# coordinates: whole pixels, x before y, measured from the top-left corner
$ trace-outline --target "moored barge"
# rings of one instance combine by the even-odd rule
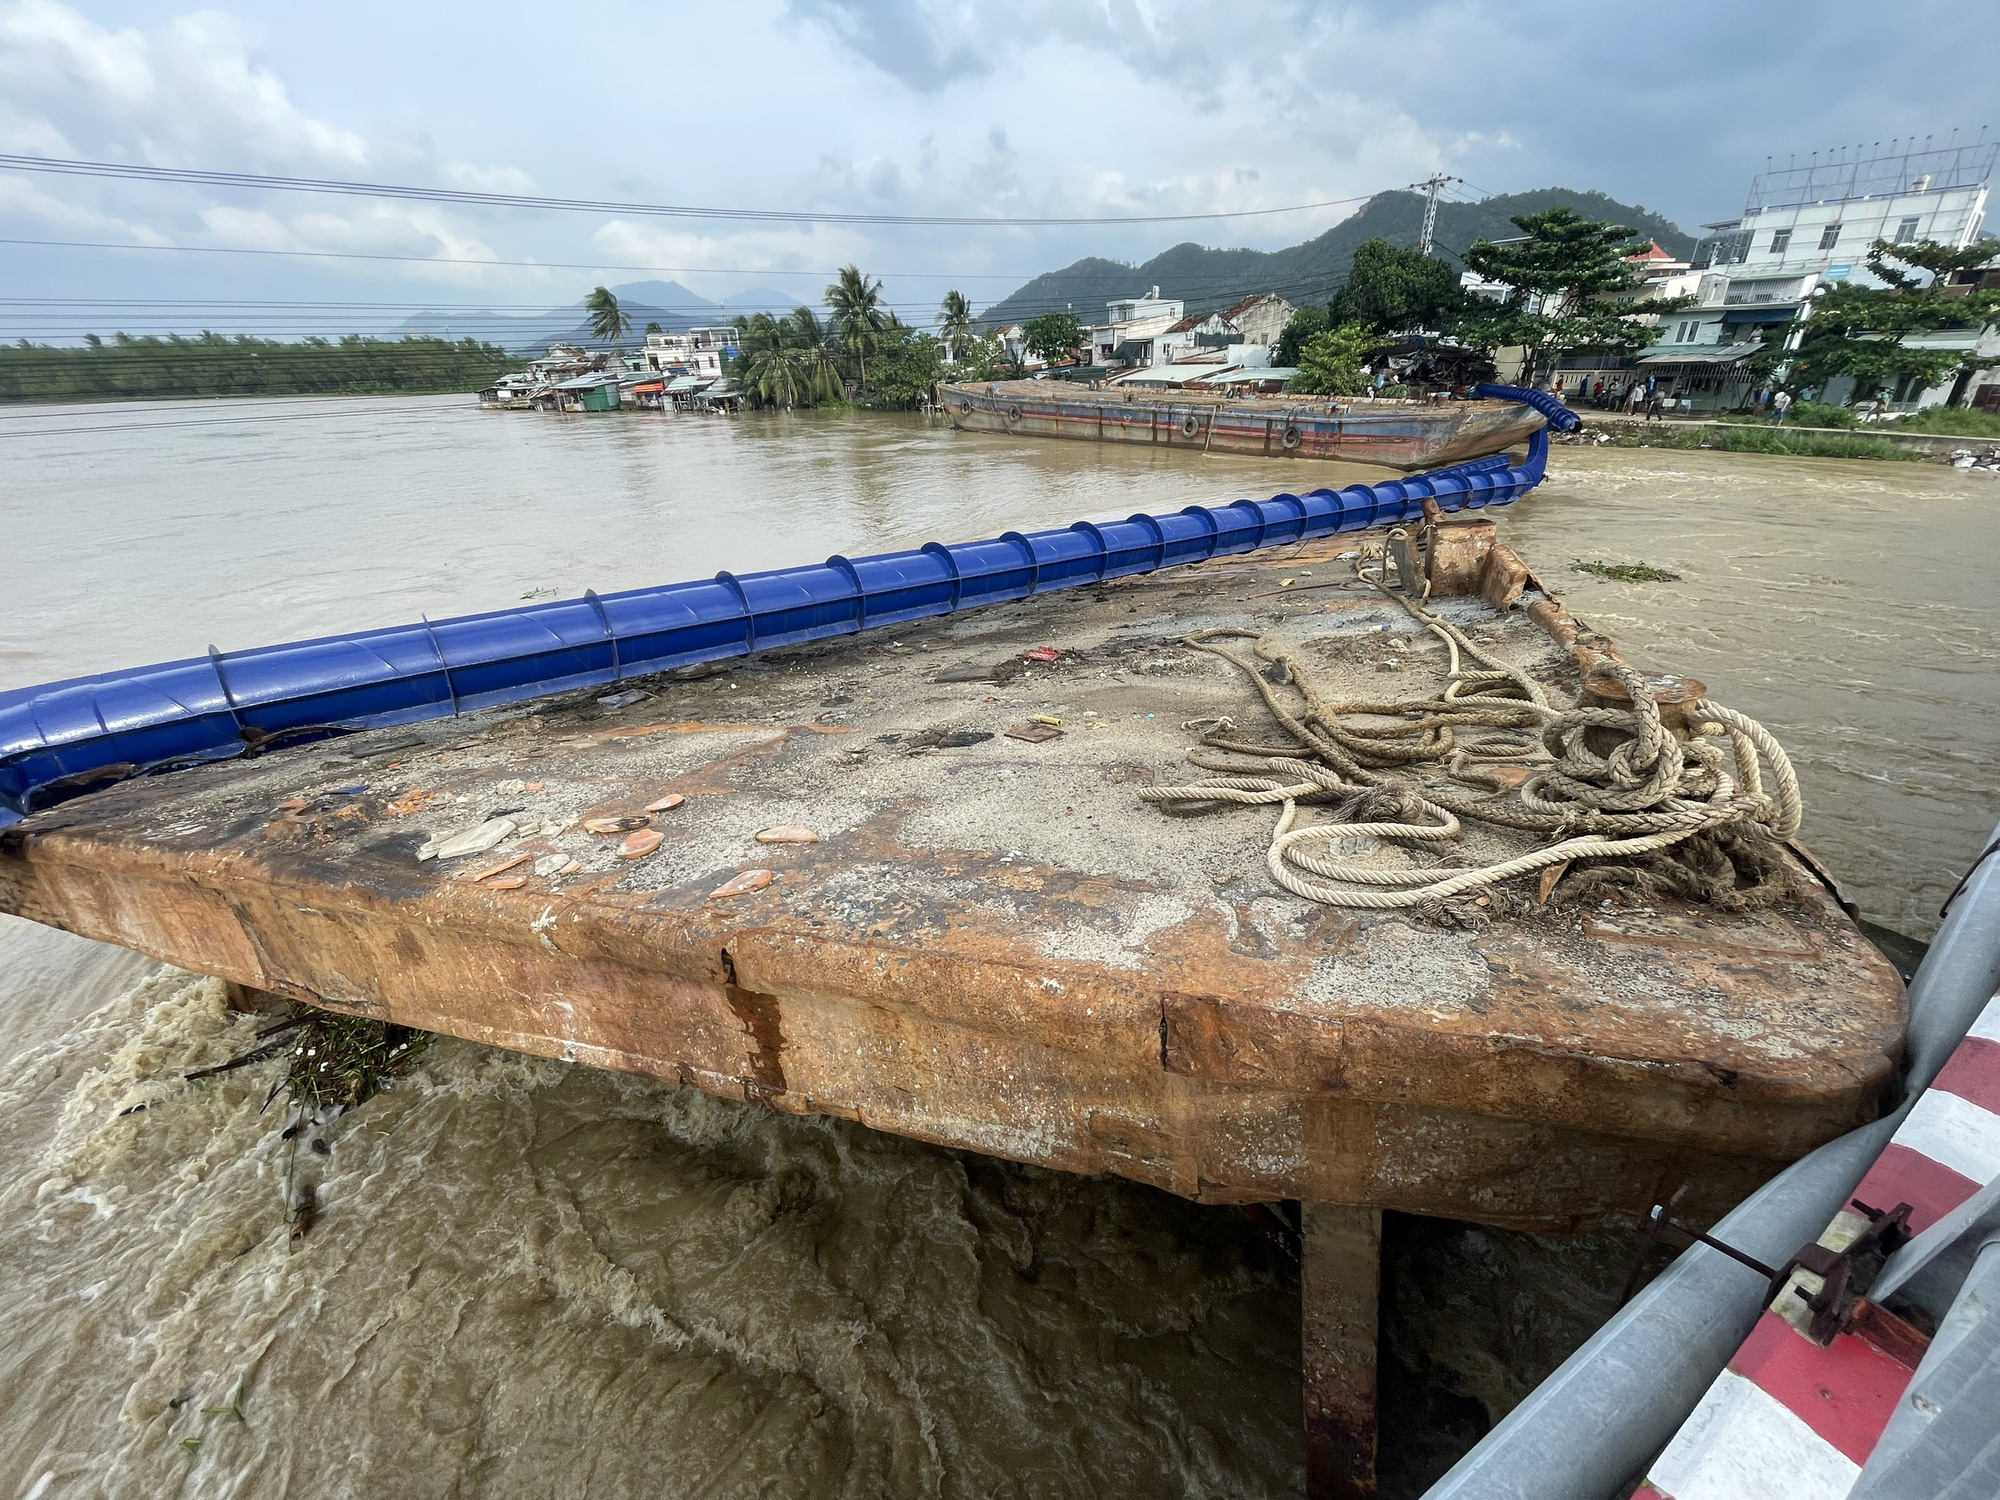
[[[1059,381],[1020,380],[946,386],[943,401],[954,425],[964,430],[1024,436],[1135,443],[1219,453],[1347,461],[1416,469],[1493,453],[1525,441],[1545,423],[1542,414],[1516,400],[1475,398],[1428,401],[1286,395],[1239,397],[1205,393],[1081,388]]]

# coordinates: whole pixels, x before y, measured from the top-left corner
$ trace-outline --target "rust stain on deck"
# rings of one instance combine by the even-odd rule
[[[1668,1176],[1723,1204],[1793,1157],[1875,1113],[1904,1025],[1896,975],[1817,886],[1793,907],[1749,918],[1621,897],[1586,911],[1544,908],[1471,934],[1398,914],[1340,912],[1287,895],[1264,872],[1269,809],[1171,817],[1137,802],[1135,787],[1187,773],[1183,722],[1231,713],[1253,734],[1260,718],[1234,671],[1178,645],[1186,631],[1247,622],[1287,632],[1333,693],[1354,698],[1415,695],[1441,682],[1442,656],[1385,600],[1254,597],[1288,576],[1337,583],[1344,537],[935,620],[656,679],[630,726],[587,693],[122,784],[49,810],[0,834],[0,908],[269,991],[518,1050],[646,1075],[1069,1171],[1119,1173],[1207,1201],[1301,1198],[1556,1229],[1629,1221]],[[1576,691],[1575,663],[1523,614],[1456,597],[1440,607],[1562,693]],[[422,843],[513,807],[542,826],[466,863],[417,862]],[[688,800],[651,818],[664,843],[635,861],[577,826],[585,816],[632,816],[669,791]],[[582,868],[502,891],[457,876],[513,853],[575,857]],[[708,892],[753,866],[776,872],[767,889],[717,902]],[[1036,714],[1063,720],[1064,738],[1028,745],[1003,730]],[[758,829],[808,825],[819,843],[759,845]],[[415,735],[423,744],[370,760],[370,740]],[[945,673],[1008,663],[1006,685]],[[964,731],[956,748],[926,748],[925,729]],[[1062,649],[1054,664],[1022,659],[1043,644]]]

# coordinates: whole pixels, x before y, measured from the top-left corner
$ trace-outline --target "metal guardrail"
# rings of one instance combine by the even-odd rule
[[[1555,1371],[1425,1494],[1429,1500],[1606,1500],[1638,1475],[1674,1434],[1742,1343],[1764,1306],[1768,1284],[1719,1251],[1697,1244],[1683,1254]],[[1820,1147],[1772,1180],[1714,1226],[1712,1235],[1767,1264],[1783,1264],[1798,1246],[1818,1239],[2000,986],[2000,861],[1982,860],[1968,876],[1911,984],[1903,1100],[1892,1113]]]

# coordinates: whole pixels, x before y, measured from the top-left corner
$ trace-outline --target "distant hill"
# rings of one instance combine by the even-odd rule
[[[623,306],[629,304],[634,307],[644,305],[653,313],[677,313],[704,319],[712,314],[716,306],[713,301],[693,292],[677,282],[651,280],[617,285],[610,288]]]
[[[1106,302],[1159,286],[1162,295],[1185,299],[1191,314],[1226,307],[1248,293],[1273,290],[1296,304],[1325,301],[1346,279],[1356,247],[1375,237],[1413,249],[1420,237],[1425,202],[1420,194],[1399,190],[1376,195],[1358,213],[1306,243],[1273,252],[1212,249],[1184,242],[1137,266],[1096,258],[1084,258],[1061,270],[1044,273],[980,313],[987,326],[1023,321],[1044,312],[1071,310],[1087,324],[1103,317]],[[1594,193],[1552,188],[1490,198],[1476,204],[1439,202],[1436,242],[1447,251],[1460,252],[1480,238],[1497,239],[1519,234],[1510,217],[1564,204],[1588,218],[1625,224],[1683,260],[1691,254],[1696,240],[1661,215]]]
[[[393,334],[477,339],[496,343],[512,352],[539,354],[551,343],[594,344],[582,298],[576,302],[544,313],[525,314],[473,309],[439,310],[415,314],[392,330]],[[652,280],[612,286],[636,336],[651,322],[670,332],[728,321],[740,313],[787,312],[799,303],[794,295],[759,286],[731,294],[725,304],[705,297],[676,282]]]

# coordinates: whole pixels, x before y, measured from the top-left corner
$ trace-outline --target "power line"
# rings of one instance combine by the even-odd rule
[[[745,222],[980,227],[1038,227],[1219,221],[1307,212],[1367,201],[1368,195],[1273,208],[1127,216],[971,216],[875,214],[825,211],[740,209],[563,198],[196,169],[169,168],[130,163],[93,162],[30,155],[0,154],[0,169],[109,179],[379,198],[452,204]]]
[[[705,266],[672,266],[501,260],[471,257],[414,256],[377,253],[271,249],[254,247],[149,245],[109,242],[83,242],[0,237],[0,245],[203,254],[247,255],[402,263],[435,266],[449,265],[500,268],[641,272],[772,277],[836,277],[838,270],[768,269]],[[1067,272],[983,273],[890,270],[872,274],[902,277],[936,277],[940,279],[1026,281],[1040,275],[1061,275]]]

